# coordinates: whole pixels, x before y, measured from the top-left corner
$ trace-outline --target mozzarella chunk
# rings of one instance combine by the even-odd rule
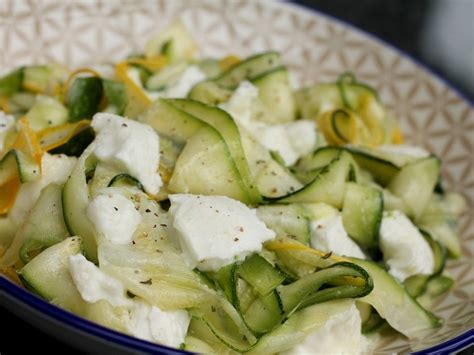
[[[133,235],[138,225],[141,221],[141,214],[136,210],[133,202],[111,188],[105,188],[101,194],[94,198],[87,208],[87,215],[89,219],[94,225],[97,232],[111,242],[115,244],[128,244],[132,241]]]
[[[132,80],[135,84],[142,88],[145,93],[149,99],[153,101],[160,97],[167,98],[185,98],[188,94],[194,85],[206,79],[206,75],[195,65],[190,65],[192,66],[187,67],[184,71],[175,82],[170,85],[165,89],[161,91],[149,91],[143,88],[141,81],[139,72],[136,68],[132,68],[128,69],[128,75]]]
[[[133,302],[125,297],[125,289],[121,282],[107,275],[91,262],[86,259],[82,254],[77,254],[69,256],[69,268],[73,281],[82,297],[86,302],[93,303],[97,302],[101,300],[105,300],[114,306],[130,306]]]
[[[287,355],[326,354],[361,354],[363,342],[361,331],[361,320],[359,312],[353,301],[352,305],[345,311],[330,317],[324,325],[316,331],[305,337],[301,343],[289,350],[281,353]]]
[[[289,123],[273,125],[266,125],[260,124],[253,129],[254,135],[259,138],[259,141],[266,149],[278,152],[287,166],[293,165],[300,157],[309,153],[315,148],[317,138],[315,121],[310,120],[300,120]]]
[[[130,321],[128,325],[128,329],[131,334],[139,338],[146,340],[160,343],[172,347],[178,348],[184,341],[190,321],[190,317],[185,310],[163,311],[156,306],[152,306],[142,301],[136,301],[134,306],[131,310],[130,315]]]
[[[247,81],[243,81],[234,92],[228,101],[219,106],[229,113],[234,119],[239,126],[249,132],[251,136],[267,149],[278,152],[287,166],[293,165],[301,156],[310,153],[315,147],[317,138],[316,131],[316,126],[313,120],[300,120],[284,124],[268,124],[252,120],[252,111],[259,92],[257,87]]]
[[[160,92],[160,96],[170,98],[185,98],[194,85],[206,78],[206,76],[196,65],[192,65],[187,68],[175,83],[162,92]]]
[[[15,120],[13,116],[5,114],[6,113],[1,110],[0,111],[0,153],[3,151],[5,143],[7,136],[12,129],[13,129],[15,124]]]
[[[20,189],[10,213],[11,220],[17,225],[23,222],[31,208],[32,208],[39,196],[43,188],[52,183],[59,184],[64,184],[68,178],[77,160],[75,157],[70,157],[61,154],[57,155],[51,155],[47,153],[44,153],[41,160],[42,170],[42,175],[39,180],[21,184]]]
[[[243,127],[251,132],[253,128],[251,120],[252,116],[252,112],[255,100],[258,98],[259,91],[257,87],[252,84],[248,81],[242,81],[227,102],[220,104],[219,107],[227,112],[231,115],[238,125]]]
[[[96,132],[95,147],[95,154],[100,160],[109,162],[126,171],[141,182],[147,192],[153,194],[158,193],[159,189],[162,185],[161,177],[158,173],[159,159],[159,138],[156,133],[150,126],[109,113],[98,113],[93,116],[92,126]]]
[[[434,267],[434,257],[431,249],[428,243],[413,223],[402,212],[395,210],[396,211],[384,212],[380,230],[380,248],[383,253],[385,261],[389,268],[389,273],[399,280],[403,281],[410,276],[418,274],[429,274],[433,273]]]
[[[235,261],[244,259],[247,255],[261,251],[262,243],[275,237],[275,233],[266,227],[264,223],[257,218],[256,210],[250,209],[240,202],[224,196],[207,196],[183,194],[169,195],[171,203],[170,213],[182,250],[189,259],[192,266],[196,266],[203,271],[216,271],[222,267]]]
[[[120,281],[106,274],[81,254],[77,254],[69,257],[68,263],[72,278],[81,296],[86,302],[93,303],[103,300],[107,301],[113,306],[125,306],[131,316],[126,322],[125,326],[131,334],[139,338],[150,341],[159,343],[173,347],[179,347],[184,341],[190,321],[190,318],[186,310],[163,311],[156,306],[152,306],[142,300],[134,300],[128,299],[125,295],[126,290]]]
[[[358,245],[350,238],[345,230],[342,221],[342,217],[339,215],[334,216],[317,220],[311,223],[311,246],[316,249],[326,252],[332,252],[338,255],[365,259],[366,257]]]

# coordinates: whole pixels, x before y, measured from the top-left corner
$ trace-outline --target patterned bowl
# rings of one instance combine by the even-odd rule
[[[463,255],[460,259],[448,262],[448,271],[456,280],[456,285],[452,291],[438,300],[433,311],[445,320],[444,325],[421,340],[410,343],[400,337],[387,338],[377,349],[381,352],[431,351],[435,352],[454,351],[472,342],[474,318],[473,296],[474,292],[474,153],[473,145],[474,129],[474,110],[470,103],[459,95],[453,88],[409,58],[377,39],[319,13],[309,12],[292,4],[284,3],[235,0],[224,1],[178,0],[69,1],[53,0],[44,1],[1,0],[0,5],[0,70],[5,71],[19,65],[57,61],[73,67],[116,60],[142,48],[146,39],[176,17],[180,17],[192,31],[204,56],[222,56],[231,52],[242,56],[269,49],[278,50],[301,84],[319,81],[333,81],[343,71],[352,71],[359,78],[375,87],[394,116],[399,119],[408,142],[423,146],[443,158],[443,178],[448,189],[461,193],[466,197],[468,207],[460,223]],[[67,313],[0,278],[0,291],[4,305],[16,305],[16,311],[32,322],[52,331],[62,330],[64,334],[80,334],[81,344],[90,348],[96,346],[145,351],[174,351],[108,330]]]

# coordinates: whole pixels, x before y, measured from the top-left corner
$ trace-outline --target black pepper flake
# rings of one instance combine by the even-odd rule
[[[158,226],[155,224],[154,223],[153,228],[156,228]]]
[[[218,209],[214,210],[217,212],[215,213],[219,213],[219,210]]]
[[[235,237],[234,239],[234,243],[235,242],[239,241],[239,238]]]
[[[322,259],[327,259],[331,257],[333,252],[331,250],[330,252],[322,256]]]
[[[141,284],[150,285],[152,284],[152,280],[151,278],[145,281],[140,281]]]
[[[242,226],[241,225],[239,229],[241,233],[242,232],[244,231],[244,230]]]
[[[33,170],[33,173],[36,174],[37,170]]]
[[[146,213],[150,213],[151,211],[151,210],[147,208],[145,211]]]
[[[156,249],[156,252],[161,253],[162,253],[162,251],[158,249]]]
[[[211,311],[214,312],[216,312],[216,310],[215,306],[212,305],[211,307]]]
[[[167,227],[167,224],[163,223],[161,223],[160,226],[165,227]]]
[[[115,211],[118,211],[118,208],[114,206],[115,207],[113,207]]]
[[[139,208],[138,206],[137,206],[135,206],[135,210],[137,210],[138,212]]]
[[[135,245],[137,243],[134,241],[132,241],[132,244]]]
[[[134,298],[137,296],[131,292],[127,290],[127,291],[126,295],[130,298]]]
[[[122,127],[128,127],[128,126],[125,122],[124,124],[123,122]]]
[[[158,217],[158,214],[156,213],[154,213],[154,216]]]

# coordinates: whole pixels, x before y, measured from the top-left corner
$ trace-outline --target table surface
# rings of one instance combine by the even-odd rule
[[[356,1],[348,0],[300,0],[295,2],[333,16],[373,34],[407,53],[428,66],[452,83],[468,98],[474,97],[474,92],[460,82],[447,71],[433,64],[423,53],[421,49],[420,37],[429,9],[437,0],[404,1],[400,0],[360,0]],[[0,344],[0,354],[10,354],[22,352],[29,349],[32,344],[38,344],[42,349],[47,349],[74,354],[79,352],[71,347],[33,327],[6,310],[1,308],[2,334]],[[474,346],[459,353],[465,355],[474,353]],[[19,342],[17,335],[23,338],[28,343]]]

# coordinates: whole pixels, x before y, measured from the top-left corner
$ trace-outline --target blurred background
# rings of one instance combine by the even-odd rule
[[[464,96],[473,102],[474,96],[474,0],[327,0],[296,0],[295,3],[330,15],[372,34],[390,44],[398,48],[440,75],[453,85]],[[7,311],[2,309],[2,335],[0,343],[0,354],[22,353],[35,344],[42,350],[54,350],[73,354],[77,352],[53,338],[30,326]],[[464,354],[473,354],[473,347],[460,352]],[[24,335],[26,342],[18,342]]]
[[[473,103],[474,97],[474,0],[359,0],[355,1],[347,0],[295,0],[294,3],[328,14],[374,35],[396,47],[423,64],[452,84]]]

